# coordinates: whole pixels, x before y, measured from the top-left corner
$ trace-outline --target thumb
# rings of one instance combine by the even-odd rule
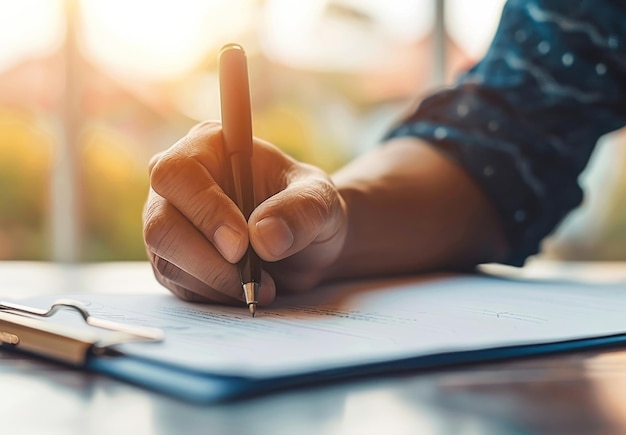
[[[332,182],[328,178],[318,177],[309,177],[290,183],[286,189],[269,198],[259,205],[252,214],[249,220],[250,240],[257,254],[265,261],[278,261],[299,252],[313,243],[320,243],[329,241],[339,232],[346,220],[344,207],[340,197]]]

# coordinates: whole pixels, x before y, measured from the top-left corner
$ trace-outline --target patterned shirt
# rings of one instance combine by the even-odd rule
[[[510,0],[505,5],[498,30],[485,57],[458,79],[454,86],[436,93],[425,99],[410,116],[392,130],[388,137],[416,136],[430,142],[464,167],[478,183],[497,208],[513,253],[506,263],[520,266],[528,256],[538,252],[541,240],[555,228],[568,212],[580,204],[583,195],[577,180],[600,136],[626,125],[626,0]]]

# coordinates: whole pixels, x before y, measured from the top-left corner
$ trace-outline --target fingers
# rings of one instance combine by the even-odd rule
[[[154,157],[150,163],[151,191],[144,219],[144,238],[152,257],[153,267],[160,282],[181,298],[189,300],[207,300],[224,303],[241,300],[243,295],[235,263],[241,258],[250,242],[262,259],[271,263],[274,279],[264,272],[259,303],[269,303],[274,299],[277,282],[282,288],[299,286],[304,278],[307,289],[319,281],[323,271],[337,258],[345,240],[347,221],[345,205],[327,174],[316,168],[295,161],[270,144],[255,139],[254,161],[255,193],[257,200],[266,198],[253,212],[248,222],[222,188],[227,176],[220,125],[208,123],[195,128],[175,146]]]
[[[250,240],[254,248],[261,258],[267,261],[278,261],[299,252],[313,244],[339,244],[343,241],[336,237],[346,225],[346,218],[343,204],[332,183],[321,171],[302,165],[303,170],[299,173],[298,178],[293,181],[283,190],[263,202],[252,214],[249,221]]]
[[[165,152],[160,152],[158,153],[157,153],[150,158],[148,165],[148,172],[150,175],[154,167],[158,161],[164,153]]]
[[[170,203],[209,241],[215,246],[223,257],[231,263],[237,262],[243,255],[249,242],[247,224],[242,214],[217,182],[222,178],[224,161],[221,146],[221,130],[211,124],[205,124],[204,130],[197,129],[173,147],[157,156],[151,163],[150,182],[155,192]]]
[[[241,291],[240,284],[237,279],[236,266],[224,260],[220,254],[212,245],[179,211],[163,198],[151,190],[144,215],[144,241],[149,251],[198,279],[213,289],[218,289],[220,293],[227,295],[231,298],[239,298]],[[162,274],[175,273],[162,264]],[[176,275],[167,277],[175,279]]]
[[[150,257],[156,279],[160,283],[181,299],[190,302],[210,302],[231,305],[240,305],[246,301],[241,290],[237,298],[226,295],[216,290],[162,258],[150,252]],[[269,305],[275,298],[276,290],[275,285],[268,273],[263,273],[261,286],[259,290],[259,305]]]
[[[171,148],[154,156],[149,163],[152,188],[144,211],[144,238],[157,280],[179,297],[186,300],[215,302],[227,304],[244,301],[243,292],[235,263],[241,258],[249,243],[247,223],[238,208],[221,188],[226,176],[220,124],[203,123],[191,130],[189,134]],[[264,271],[259,294],[259,304],[268,304],[274,299],[276,291],[274,280]]]
[[[219,292],[167,260],[150,252],[151,261],[156,278],[160,283],[171,291],[181,299],[192,302],[212,302],[226,304],[230,304],[241,303],[242,298],[236,298]]]
[[[163,198],[151,190],[146,208],[144,219],[144,238],[157,280],[179,297],[185,300],[233,304],[245,301],[236,266],[224,260],[202,234],[198,232],[188,220]],[[274,281],[268,274],[264,272],[259,293],[259,304],[266,305],[274,300],[276,292]]]

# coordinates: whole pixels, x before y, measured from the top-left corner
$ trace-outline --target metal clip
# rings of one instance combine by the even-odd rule
[[[104,355],[113,345],[141,341],[162,341],[164,337],[163,331],[156,328],[134,326],[95,317],[78,301],[67,299],[61,299],[52,303],[48,308],[42,309],[6,302],[0,301],[0,346],[7,346],[58,360],[73,365],[83,365],[90,354]],[[85,328],[75,328],[54,322],[41,320],[52,316],[62,309],[70,309],[78,312],[87,325],[113,332],[115,334],[95,334],[93,330]]]

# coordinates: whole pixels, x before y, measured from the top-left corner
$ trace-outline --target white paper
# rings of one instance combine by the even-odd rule
[[[266,377],[301,373],[442,352],[471,350],[522,344],[539,343],[622,333],[626,330],[626,284],[541,283],[481,276],[441,276],[388,281],[360,282],[324,288],[305,295],[282,299],[270,308],[259,307],[256,318],[251,318],[246,306],[230,307],[185,303],[169,295],[63,295],[87,303],[92,315],[131,324],[162,328],[166,334],[165,342],[157,344],[143,343],[123,345],[125,353],[152,358],[202,372],[235,376]],[[53,297],[28,301],[32,305],[45,306]]]

